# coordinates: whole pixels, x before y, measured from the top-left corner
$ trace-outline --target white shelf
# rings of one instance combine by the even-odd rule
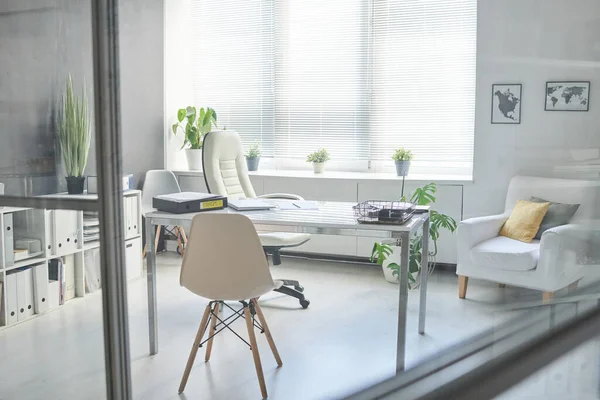
[[[9,271],[15,269],[31,265],[41,263],[46,261],[48,259],[43,255],[43,251],[39,253],[35,253],[39,256],[33,256],[26,259],[20,260],[15,262],[14,265],[9,266],[5,268],[5,271]]]
[[[4,253],[0,251],[0,281],[6,282],[6,274],[23,267],[47,264],[49,260],[67,256],[73,256],[75,287],[75,296],[80,298],[85,296],[86,255],[85,251],[100,248],[100,240],[91,240],[84,243],[84,231],[97,229],[99,225],[97,214],[89,217],[81,211],[73,210],[38,210],[32,213],[33,208],[21,207],[0,207],[0,225],[4,224],[6,214],[20,212],[25,213],[12,215],[14,231],[24,237],[41,239],[43,251],[30,254],[24,259],[14,262],[12,266],[1,267],[5,262]],[[126,248],[126,274],[129,280],[142,276],[143,267],[141,245],[141,191],[131,190],[123,193],[124,203],[124,231],[133,234],[122,239],[130,246]],[[0,293],[0,300],[3,306],[0,310],[0,322],[7,323],[8,313],[5,304],[8,299],[6,294],[6,290],[16,290],[13,283],[10,289],[5,285]],[[31,320],[63,306],[36,314],[24,320],[0,326],[0,331]],[[95,195],[72,196],[64,194],[57,194],[43,197],[66,198],[76,198],[95,199]],[[0,250],[4,249],[5,235],[5,229],[0,229]],[[32,289],[35,298],[35,289],[32,282]],[[58,252],[50,255],[50,250]],[[60,239],[54,236],[60,234]]]

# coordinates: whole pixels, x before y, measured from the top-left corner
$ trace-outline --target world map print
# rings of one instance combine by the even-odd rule
[[[548,82],[546,90],[546,110],[582,111],[587,111],[589,108],[589,82]]]

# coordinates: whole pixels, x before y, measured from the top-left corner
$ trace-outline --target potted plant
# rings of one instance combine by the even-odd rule
[[[382,266],[386,280],[393,283],[398,283],[400,263],[400,248],[397,242],[386,241],[388,242],[375,243],[372,251],[371,260]],[[456,221],[451,217],[447,215],[430,209],[430,218],[429,239],[433,244],[433,248],[427,256],[435,268],[435,259],[438,252],[437,242],[442,228],[454,233],[457,227]],[[414,274],[418,273],[421,267],[422,251],[422,234],[418,233],[413,236],[410,241],[409,274],[409,286],[412,288],[416,281]],[[417,188],[410,197],[410,201],[418,205],[425,205],[434,206],[436,198],[437,187],[435,183],[429,183],[421,188]],[[400,243],[400,246],[405,244]]]
[[[248,171],[257,171],[259,165],[261,152],[259,143],[255,142],[252,146],[251,144],[246,155],[247,167]]]
[[[404,176],[408,175],[411,160],[413,159],[413,155],[411,150],[405,150],[404,148],[400,148],[395,151],[392,158],[395,162],[396,169],[397,173],[397,176]]]
[[[329,154],[326,149],[323,148],[314,152],[307,156],[306,161],[313,163],[313,168],[315,173],[323,173],[324,171],[325,164],[330,158]]]
[[[86,167],[91,138],[90,121],[90,117],[85,88],[82,89],[80,98],[74,93],[72,77],[69,75],[67,79],[65,93],[62,99],[57,129],[63,161],[66,173],[67,189],[69,194],[79,194],[83,193],[85,178],[83,174]]]
[[[184,133],[184,142],[181,148],[188,146],[186,150],[186,154],[189,170],[202,170],[202,149],[203,139],[206,134],[212,130],[213,123],[217,128],[217,113],[211,108],[201,108],[197,111],[196,107],[189,106],[184,109],[179,109],[177,113],[177,123],[173,124],[172,131],[176,135],[179,129]],[[184,120],[186,121],[183,127]]]

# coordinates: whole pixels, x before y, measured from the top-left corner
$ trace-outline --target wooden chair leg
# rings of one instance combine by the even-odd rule
[[[183,392],[187,383],[188,378],[199,348],[203,335],[205,329],[208,322],[208,318],[210,314],[211,308],[210,304],[206,306],[199,328],[193,345],[187,362],[186,366],[179,388],[179,393]]]
[[[568,287],[568,293],[571,293],[577,290],[578,284],[579,281],[578,281],[571,283]]]
[[[220,302],[216,302],[212,310],[212,317],[211,324],[209,332],[209,337],[213,336],[214,335],[216,330],[217,316],[216,316],[219,311],[220,306]],[[213,337],[208,340],[205,355],[205,362],[208,362],[210,359],[213,343],[214,337]]]
[[[459,291],[459,298],[464,299],[465,299],[467,290],[468,283],[468,279],[470,279],[466,276],[460,276],[458,277]]]
[[[505,288],[506,286],[506,284],[499,283],[499,285],[498,283],[499,288]]]
[[[162,225],[157,225],[156,228],[156,232],[153,251],[156,253],[158,248],[158,244],[159,242]]]
[[[176,230],[179,253],[181,254],[182,257],[184,254],[184,249],[183,247],[181,234],[179,226],[176,226],[175,229]]]
[[[183,240],[184,245],[187,245],[187,240],[188,242],[187,236],[183,227],[184,226],[179,226],[179,231]]]
[[[252,302],[255,308],[259,321],[262,326],[267,340],[278,366],[281,367],[283,364],[275,344],[263,313],[258,303],[257,299],[251,299]]]
[[[255,365],[257,375],[263,399],[268,397],[267,392],[262,366],[258,349],[252,318],[248,306],[244,306],[244,315],[248,332],[250,343]]]
[[[543,292],[543,302],[547,302],[552,300],[554,296],[554,292]]]

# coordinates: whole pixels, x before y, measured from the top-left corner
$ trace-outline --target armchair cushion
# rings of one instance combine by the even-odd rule
[[[550,203],[536,203],[519,199],[513,209],[509,219],[505,222],[500,231],[500,236],[505,236],[512,239],[518,240],[523,242],[530,243],[537,232],[544,217],[547,212]]]
[[[549,202],[550,204],[538,230],[534,238],[539,240],[544,232],[549,229],[569,223],[572,218],[579,208],[580,204],[566,204],[553,202]],[[537,203],[544,203],[549,201],[533,196],[529,200]]]
[[[470,255],[472,262],[477,265],[486,268],[515,271],[525,271],[535,269],[539,260],[540,250],[540,242],[536,240],[529,243],[527,243],[502,236],[498,236],[480,243],[471,249]]]

